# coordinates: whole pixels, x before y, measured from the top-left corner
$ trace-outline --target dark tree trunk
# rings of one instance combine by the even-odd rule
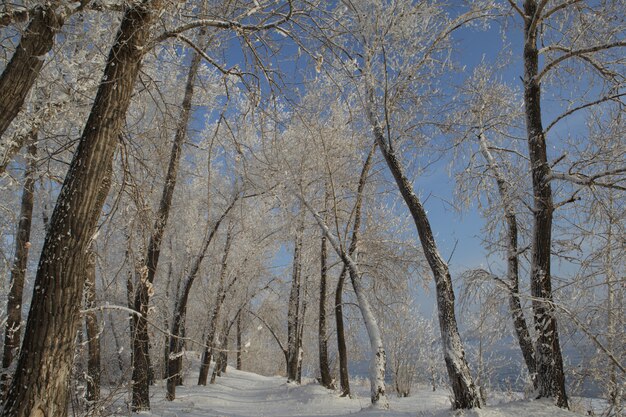
[[[297,382],[298,378],[298,365],[300,352],[299,337],[299,327],[300,305],[301,293],[300,295],[301,279],[301,253],[304,228],[304,212],[302,209],[300,223],[296,232],[294,243],[294,250],[292,280],[288,308],[288,312],[287,333],[288,337],[287,350],[288,354],[287,367],[287,377],[289,381]]]
[[[227,364],[228,335],[229,327],[224,324],[219,338],[215,344],[218,349],[215,355],[215,364],[210,381],[210,384],[215,384],[217,377],[221,377],[222,372],[225,372]]]
[[[237,346],[236,347],[237,352],[236,353],[236,370],[242,370],[242,328],[241,324],[243,312],[241,310],[237,317],[236,327],[236,342]]]
[[[321,239],[320,270],[320,282],[319,305],[318,327],[319,357],[321,383],[325,388],[334,389],[333,381],[331,376],[328,357],[327,329],[326,320],[326,308],[327,286],[327,269],[328,271],[327,258],[328,254],[326,237],[323,233]],[[325,216],[328,222],[328,202],[329,194],[327,189],[326,193]]]
[[[209,322],[209,327],[207,332],[206,345],[203,354],[198,381],[198,385],[206,385],[207,383],[208,375],[213,348],[215,341],[215,337],[219,321],[220,311],[226,295],[226,292],[224,286],[224,281],[226,274],[228,262],[228,257],[230,249],[232,236],[230,230],[227,234],[224,252],[222,259],[219,281],[215,304],[211,318]]]
[[[110,186],[110,173],[117,141],[131,98],[149,28],[160,7],[160,1],[141,2],[126,10],[114,44],[109,55],[102,82],[99,87],[92,109],[54,209],[41,255],[24,339],[16,371],[2,416],[7,417],[22,417],[45,416],[65,417],[67,413],[68,390],[75,348],[75,338],[80,322],[80,307],[85,278],[84,271],[89,244]]]
[[[536,383],[536,374],[534,353],[534,349],[521,304],[519,292],[519,259],[517,217],[513,203],[513,196],[509,185],[496,160],[491,154],[487,140],[482,132],[479,137],[481,151],[494,175],[502,202],[505,217],[507,232],[507,276],[509,296],[509,305],[516,335],[526,365],[533,382]]]
[[[338,280],[337,286],[335,292],[335,312],[336,326],[338,349],[340,385],[341,396],[351,396],[349,381],[349,377],[347,351],[344,326],[343,313],[343,303],[342,299],[345,280],[347,274],[347,270],[344,266]]]
[[[100,398],[101,362],[100,349],[99,326],[96,311],[90,310],[96,308],[96,273],[95,269],[96,265],[95,253],[91,248],[87,260],[86,270],[85,295],[85,307],[88,311],[85,315],[88,349],[87,376],[87,390],[86,397],[90,414],[96,413],[96,408]]]
[[[15,251],[14,260],[11,272],[11,281],[7,304],[7,319],[5,329],[5,337],[2,364],[2,382],[1,395],[3,399],[6,394],[9,384],[9,371],[20,344],[23,295],[23,290],[27,266],[29,249],[31,245],[29,241],[31,229],[34,195],[37,148],[35,142],[36,134],[30,138],[33,142],[28,149],[28,159],[21,199],[20,215],[15,243]]]
[[[32,19],[23,34],[13,56],[0,76],[0,150],[4,159],[10,160],[19,150],[23,144],[10,144],[8,138],[3,136],[13,120],[19,113],[28,94],[35,82],[45,62],[44,57],[52,48],[54,44],[54,37],[63,24],[64,16],[56,10],[57,4],[46,7],[36,7],[32,13]]]
[[[192,266],[183,287],[182,293],[176,302],[169,346],[168,365],[168,375],[166,399],[171,400],[175,399],[176,386],[182,384],[182,379],[180,373],[182,369],[182,353],[183,344],[181,338],[184,333],[185,321],[189,296],[191,288],[197,276],[202,262],[205,257],[208,248],[219,228],[223,220],[236,202],[238,198],[235,198],[215,224],[205,241],[199,254]]]
[[[551,237],[554,206],[549,178],[550,168],[547,159],[546,140],[541,118],[541,88],[537,79],[539,64],[539,53],[537,47],[537,12],[537,0],[524,0],[524,12],[527,17],[525,22],[524,63],[524,97],[529,154],[532,176],[534,203],[533,215],[534,221],[531,262],[531,291],[536,335],[535,356],[538,390],[538,397],[549,397],[554,398],[558,407],[568,408],[562,357],[554,308],[551,284]]]
[[[135,326],[135,333],[133,339],[134,362],[133,367],[133,399],[132,406],[134,411],[150,409],[149,394],[150,374],[149,357],[149,337],[146,323],[151,290],[154,280],[160,255],[163,236],[166,228],[177,179],[177,174],[183,145],[187,135],[187,127],[189,123],[194,86],[201,58],[199,54],[194,54],[188,74],[181,111],[173,144],[159,208],[151,237],[149,242],[146,260],[147,274],[147,279],[139,283],[135,298],[135,310],[141,314],[134,316]]]
[[[304,352],[303,346],[302,342],[306,315],[308,294],[307,293],[308,285],[308,278],[309,277],[305,276],[303,286],[303,293],[300,298],[302,299],[302,305],[300,310],[301,312],[298,318],[298,328],[296,345],[298,346],[297,369],[296,380],[299,385],[302,381],[302,368]]]
[[[453,288],[448,266],[439,253],[436,244],[426,212],[420,201],[414,192],[412,184],[405,175],[400,162],[396,157],[393,151],[386,143],[383,130],[370,109],[368,114],[376,140],[381,151],[414,220],[425,256],[433,273],[436,289],[439,322],[442,339],[444,357],[450,382],[454,395],[454,409],[480,408],[480,395],[473,381],[465,356],[456,320]]]

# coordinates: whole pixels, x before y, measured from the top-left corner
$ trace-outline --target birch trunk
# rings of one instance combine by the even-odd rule
[[[547,160],[546,139],[542,123],[541,108],[541,87],[537,79],[539,64],[539,53],[537,47],[537,27],[535,20],[541,18],[536,14],[538,6],[536,0],[524,0],[524,12],[527,17],[524,28],[525,39],[523,56],[524,62],[524,97],[528,146],[532,177],[534,204],[533,214],[534,220],[531,261],[531,291],[533,298],[532,302],[536,337],[535,352],[538,392],[538,397],[553,397],[558,407],[568,408],[562,357],[554,308],[551,283],[551,261],[552,225],[554,208],[549,177],[551,171]]]
[[[52,215],[41,255],[23,345],[2,417],[66,416],[69,384],[75,349],[76,335],[80,321],[80,304],[85,278],[83,273],[90,241],[110,187],[110,173],[117,142],[131,98],[149,28],[162,6],[159,0],[138,3],[126,10],[105,67],[103,81],[100,85],[89,117],[75,153]]]

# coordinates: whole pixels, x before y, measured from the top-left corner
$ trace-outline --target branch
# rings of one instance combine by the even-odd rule
[[[565,54],[557,58],[545,66],[543,70],[535,77],[535,82],[539,82],[547,73],[563,61],[573,57],[579,57],[586,60],[596,67],[600,72],[607,72],[603,68],[598,66],[592,59],[584,55],[586,54],[619,47],[626,47],[626,41],[617,41],[612,43],[593,46],[591,47],[574,50],[557,46],[551,46],[541,49],[538,53],[543,53],[552,50],[558,50],[566,52]]]
[[[246,311],[261,321],[261,323],[265,326],[276,341],[280,348],[282,352],[286,355],[288,351],[287,350],[282,343],[277,335],[268,323],[261,317],[251,310],[247,309],[246,310]]]
[[[242,73],[238,71],[233,71],[232,68],[228,70],[224,69],[198,46],[195,43],[185,36],[181,34],[178,34],[174,36],[187,44],[193,49],[206,61],[220,71],[223,75],[234,75],[242,77]]]
[[[293,15],[293,9],[292,0],[287,0],[287,4],[289,5],[289,10],[287,14],[283,15],[277,13],[275,14],[281,15],[281,18],[273,22],[262,25],[245,25],[238,21],[234,21],[215,19],[202,19],[186,24],[165,32],[149,41],[147,44],[147,49],[150,49],[160,42],[172,37],[177,37],[182,33],[189,30],[200,27],[211,27],[221,29],[228,29],[243,32],[256,32],[276,28],[281,25],[290,20]]]
[[[31,9],[23,9],[5,12],[0,14],[0,27],[5,27],[17,23],[22,23],[28,21],[30,16],[35,10],[35,8]]]
[[[619,362],[619,361],[611,351],[603,345],[596,335],[595,335],[582,323],[578,319],[575,315],[565,308],[551,301],[549,303],[555,308],[560,310],[566,314],[574,323],[579,328],[597,345],[599,349],[605,353],[610,360],[622,373],[626,374],[626,369],[624,365]]]
[[[555,125],[560,121],[566,117],[578,111],[595,105],[600,104],[606,101],[613,100],[626,95],[626,93],[622,93],[609,96],[605,96],[599,99],[573,108],[565,112],[559,116],[553,121],[552,121],[544,131],[544,135]]]
[[[597,182],[596,180],[603,177],[625,173],[626,171],[626,167],[604,172],[591,176],[580,173],[567,174],[569,173],[552,172],[548,177],[546,181],[557,180],[562,180],[585,186],[597,186],[625,191],[626,191],[626,187],[621,186],[614,183]]]
[[[542,22],[543,21],[548,18],[553,14],[571,5],[579,2],[583,0],[568,0],[556,6],[546,12],[541,18]]]
[[[511,6],[525,21],[529,19],[529,17],[525,15],[524,11],[516,4],[514,0],[508,0],[508,2]]]

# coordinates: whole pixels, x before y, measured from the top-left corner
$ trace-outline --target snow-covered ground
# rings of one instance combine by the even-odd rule
[[[410,398],[397,398],[394,394],[390,395],[390,411],[385,411],[369,409],[369,389],[365,383],[355,383],[352,387],[356,392],[356,397],[352,399],[339,397],[336,392],[325,389],[313,381],[309,381],[301,385],[287,384],[285,377],[268,377],[229,368],[227,373],[220,378],[215,385],[200,386],[194,385],[198,374],[190,371],[185,386],[177,387],[177,400],[170,402],[165,400],[164,384],[160,383],[151,390],[152,411],[139,414],[143,417],[198,417],[217,416],[240,417],[335,416],[362,416],[413,417],[431,416],[444,417],[450,416],[503,417],[571,417],[578,414],[555,407],[548,401],[530,401],[526,400],[503,402],[485,407],[480,410],[451,410],[447,392],[440,390],[435,392],[425,389],[415,391]]]

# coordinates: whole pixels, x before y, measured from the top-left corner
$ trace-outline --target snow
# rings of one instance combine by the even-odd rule
[[[302,385],[287,383],[286,378],[278,376],[269,377],[236,370],[229,367],[227,371],[214,385],[196,386],[197,371],[190,373],[185,380],[185,385],[177,388],[177,399],[171,402],[165,401],[165,386],[162,380],[151,390],[152,411],[139,413],[143,417],[201,417],[216,416],[241,417],[336,416],[367,417],[379,416],[394,417],[423,417],[427,416],[442,417],[573,417],[579,414],[557,408],[548,400],[531,401],[527,400],[511,401],[489,406],[479,410],[451,410],[449,393],[442,389],[434,392],[428,389],[418,389],[408,398],[399,398],[389,394],[390,410],[370,409],[369,389],[368,384],[353,382],[352,388],[357,393],[353,399],[339,397],[338,392],[325,389],[313,380],[305,380]],[[200,359],[193,358],[192,363]],[[193,365],[192,370],[199,367]],[[125,413],[116,416],[129,415]]]

